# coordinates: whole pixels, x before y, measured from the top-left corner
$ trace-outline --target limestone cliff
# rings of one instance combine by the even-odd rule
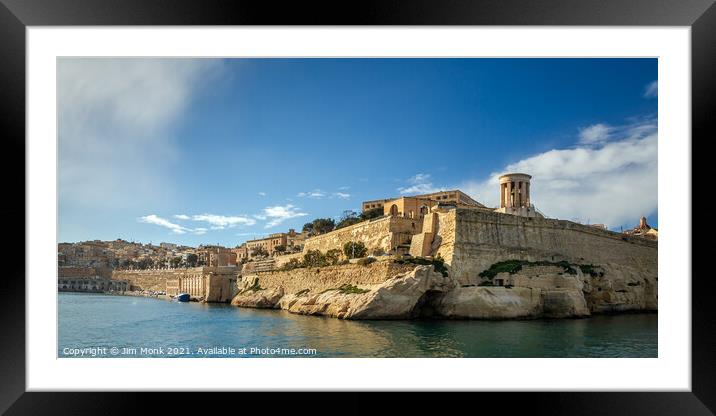
[[[287,272],[270,275],[246,276],[240,283],[239,292],[231,303],[236,306],[260,308],[280,308],[296,314],[321,315],[344,319],[408,319],[423,316],[430,316],[460,319],[512,319],[584,317],[596,313],[632,311],[655,311],[657,306],[656,278],[626,267],[539,263],[521,262],[518,267],[483,278],[482,285],[462,285],[455,279],[436,271],[432,265],[413,266],[410,270],[387,263],[372,266],[338,266],[321,270],[303,269],[298,274],[321,275],[320,286],[313,280],[303,281]],[[496,279],[505,285],[494,286]]]

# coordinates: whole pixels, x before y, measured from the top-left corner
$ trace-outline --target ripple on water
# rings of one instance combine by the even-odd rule
[[[180,303],[148,298],[91,294],[60,293],[59,298],[59,352],[65,347],[184,347],[194,349],[201,347],[316,348],[319,357],[657,357],[657,314],[644,314],[594,317],[585,319],[504,321],[432,320],[398,321],[347,321],[330,318],[296,315],[283,311],[238,308],[228,305]]]

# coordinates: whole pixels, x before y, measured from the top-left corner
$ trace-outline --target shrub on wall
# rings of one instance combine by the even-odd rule
[[[346,257],[350,259],[357,258],[365,257],[367,250],[366,246],[361,242],[355,242],[352,241],[345,243],[343,247],[343,251]]]
[[[292,258],[279,269],[283,271],[288,271],[293,270],[297,268],[304,267],[302,263],[298,260],[294,258]]]
[[[325,255],[326,261],[329,265],[338,265],[341,257],[341,250],[339,249],[332,249],[327,251]]]
[[[304,256],[303,264],[307,267],[320,267],[327,266],[328,264],[327,260],[325,255],[318,250],[309,250]]]

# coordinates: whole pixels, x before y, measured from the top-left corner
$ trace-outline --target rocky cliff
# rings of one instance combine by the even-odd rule
[[[406,319],[428,316],[461,319],[515,319],[584,317],[596,313],[635,311],[657,311],[656,277],[627,267],[584,265],[565,263],[510,261],[497,264],[482,275],[480,285],[461,285],[458,280],[436,271],[432,265],[405,266],[389,263],[367,266],[336,266],[318,271],[311,269],[262,275],[245,276],[239,284],[239,292],[231,302],[235,306],[261,308],[280,308],[296,314],[321,315],[344,319]],[[301,279],[303,275],[320,275],[320,285],[313,279]]]

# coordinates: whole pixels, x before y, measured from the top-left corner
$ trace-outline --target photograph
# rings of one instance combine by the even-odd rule
[[[659,226],[659,57],[283,57],[56,56],[56,142],[57,263],[56,288],[57,360],[84,358],[659,358],[658,244]]]

